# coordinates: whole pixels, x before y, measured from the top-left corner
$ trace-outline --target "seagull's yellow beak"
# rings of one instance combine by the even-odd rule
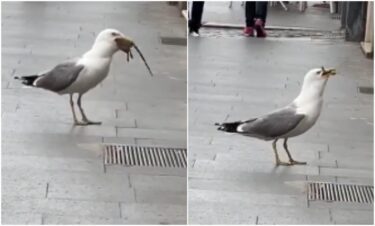
[[[324,67],[322,67],[322,76],[326,76],[328,79],[330,75],[331,76],[332,76],[336,74],[336,69],[332,68],[328,69],[324,69]]]

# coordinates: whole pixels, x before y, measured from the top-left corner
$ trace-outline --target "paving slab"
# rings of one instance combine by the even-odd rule
[[[16,169],[21,167],[26,168],[36,169],[51,170],[66,170],[76,172],[103,172],[103,166],[101,162],[93,159],[71,158],[65,158],[38,156],[26,156],[8,155],[6,161],[2,159],[2,166],[5,168]]]
[[[187,146],[187,140],[185,139],[180,140],[164,139],[145,138],[135,138],[135,143],[139,145],[152,145],[166,147],[184,148],[188,147]]]
[[[350,177],[337,177],[337,182],[339,183],[352,184],[369,185],[373,185],[374,183],[374,182],[373,178],[362,178],[356,177],[358,178]]]
[[[194,168],[205,170],[209,170],[209,169],[213,171],[218,170],[225,170],[235,172],[257,172],[266,173],[285,174],[308,175],[319,175],[319,166],[307,166],[297,165],[294,167],[276,166],[274,162],[267,162],[245,161],[241,162],[237,161],[221,161],[201,160],[197,160],[194,165]]]
[[[341,169],[329,168],[321,167],[320,170],[320,174],[323,175],[328,175],[333,176],[331,175],[337,176],[356,177],[371,178],[373,175],[373,170],[351,169]]]
[[[83,200],[89,200],[110,201],[114,202],[118,201],[127,202],[134,202],[135,200],[134,190],[126,186],[117,186],[115,187],[110,184],[104,185],[98,185],[94,186],[86,185],[64,185],[56,183],[49,183],[48,188],[47,197],[50,198],[66,199]]]
[[[94,224],[101,225],[116,225],[126,224],[130,223],[126,220],[122,219],[119,217],[96,217],[92,216],[88,217],[76,216],[65,216],[61,215],[45,214],[43,217],[43,224],[50,225],[65,225],[69,224],[73,225],[77,225],[81,224],[86,225]]]
[[[242,209],[237,211],[233,211],[227,209],[221,205],[209,205],[206,203],[199,203],[191,202],[189,205],[189,214],[195,216],[193,219],[189,220],[189,224],[195,225],[198,224],[234,224],[241,225],[239,224],[251,225],[255,225],[257,222],[257,216],[249,211]],[[222,209],[219,207],[223,207]]]
[[[120,176],[107,174],[103,172],[94,172],[92,171],[84,172],[69,170],[46,170],[42,169],[20,168],[3,168],[3,179],[11,183],[22,185],[23,183],[32,185],[33,183],[37,185],[42,184],[66,184],[70,186],[77,185],[85,185],[93,187],[98,186],[105,186],[109,184],[116,188],[122,188],[130,187],[129,175],[124,174]]]
[[[2,212],[2,214],[4,217],[2,219],[2,224],[7,225],[40,225],[43,223],[42,214],[32,214],[26,213],[16,214],[12,213]]]
[[[303,208],[299,209],[295,208],[287,209],[289,208],[282,209],[278,208],[273,211],[271,207],[269,210],[264,213],[259,214],[257,223],[261,225],[263,224],[267,225],[274,224],[272,225],[279,224],[327,224],[331,223],[329,211],[325,210],[315,209],[305,209]]]
[[[6,194],[15,196],[28,197],[41,198],[45,198],[47,194],[48,188],[48,184],[43,182],[37,181],[11,181],[13,182],[8,181],[7,183],[3,183],[2,186],[2,191]]]
[[[309,208],[314,209],[320,209],[339,210],[353,210],[360,211],[362,210],[366,212],[367,211],[373,209],[373,204],[365,203],[360,203],[354,202],[356,203],[344,202],[339,202],[319,201],[309,201],[308,204]],[[339,211],[338,211],[339,213],[341,212]]]
[[[140,174],[144,175],[165,176],[177,176],[186,177],[187,173],[187,172],[186,168],[180,168],[160,167],[155,167],[157,168],[151,167],[142,167],[140,166],[128,167],[116,165],[112,165],[114,166],[106,167],[105,172],[106,174],[123,175],[125,174],[130,175],[134,174],[135,175],[140,175]]]
[[[129,180],[130,178],[130,186],[135,189],[139,189],[146,188],[158,190],[173,191],[186,191],[186,189],[187,181],[185,177],[169,176],[161,176],[139,175],[130,175]],[[170,189],[173,188],[173,190]]]
[[[118,136],[124,136],[126,137],[133,136],[136,138],[141,138],[162,139],[168,139],[181,140],[185,140],[186,138],[186,131],[184,130],[179,130],[173,129],[175,130],[161,129],[151,129],[131,128],[118,128],[117,130]]]
[[[131,224],[131,223],[136,224],[140,219],[144,219],[146,223],[157,222],[157,224],[186,224],[186,205],[162,204],[129,204],[121,203],[121,213],[122,219],[124,219]],[[171,217],[171,215],[175,215],[175,218]]]
[[[373,215],[373,211],[371,210],[366,211],[350,210],[332,210],[331,213],[332,214],[332,218],[335,224],[365,224],[365,225],[369,224],[373,224],[374,220]]]
[[[304,187],[306,180],[304,176],[297,177],[290,177],[290,179],[283,177],[272,176],[268,176],[265,174],[259,174],[258,178],[255,174],[251,174],[246,177],[239,179],[234,179],[230,180],[225,178],[215,179],[210,178],[206,177],[200,178],[193,178],[195,177],[189,179],[189,185],[191,189],[200,188],[198,189],[213,190],[239,192],[258,193],[279,194],[298,195],[305,196],[306,194]],[[253,178],[250,182],[246,179],[251,177]]]
[[[231,203],[225,204],[227,205],[217,202],[205,202],[193,201],[189,207],[190,211],[195,215],[197,215],[197,219],[189,222],[193,224],[201,221],[209,223],[213,222],[217,224],[223,224],[233,222],[246,225],[253,224],[306,224],[310,222],[317,224],[324,221],[327,225],[330,221],[330,215],[329,210],[323,209],[325,210],[310,209],[303,207],[284,206],[282,209],[273,204],[265,205],[261,204],[244,206],[243,204],[237,205],[242,208],[235,208],[236,206]],[[217,215],[219,217],[212,217]]]
[[[297,207],[307,207],[307,202],[302,196],[281,194],[282,195],[262,193],[258,194],[254,194],[246,192],[222,191],[203,190],[197,189],[189,189],[189,199],[196,200],[203,202],[215,202],[223,204],[230,204],[235,202],[238,206],[266,205],[273,205],[276,203],[284,207],[292,206]]]
[[[187,196],[187,192],[185,191],[172,191],[160,190],[145,188],[141,188],[143,189],[135,189],[135,198],[137,203],[146,203],[167,204],[186,205]]]
[[[107,202],[91,201],[81,200],[59,199],[50,199],[22,198],[15,196],[7,197],[9,196],[3,196],[2,206],[2,210],[11,213],[39,213],[54,214],[76,216],[86,216],[109,217],[119,217],[120,215],[119,203],[115,202]]]

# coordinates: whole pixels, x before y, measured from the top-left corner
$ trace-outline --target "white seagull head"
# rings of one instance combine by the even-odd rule
[[[322,66],[321,68],[312,69],[306,74],[304,80],[303,87],[302,89],[306,88],[308,90],[316,90],[316,92],[318,92],[320,96],[323,94],[324,89],[329,77],[334,75],[336,74],[336,70],[332,68],[330,69],[326,69]]]
[[[106,29],[102,31],[101,31],[96,38],[93,48],[94,49],[96,49],[105,56],[111,56],[119,50],[121,50],[127,53],[129,53],[134,44],[134,42],[128,38],[119,31],[115,29]]]
[[[317,82],[321,83],[328,79],[331,76],[336,74],[336,70],[332,68],[333,69],[326,69],[322,66],[321,68],[312,69],[306,74],[304,79],[304,83],[310,83]]]
[[[152,77],[153,74],[143,55],[140,50],[134,42],[119,31],[115,29],[108,28],[100,32],[97,37],[91,50],[86,53],[83,57],[95,57],[112,58],[113,54],[120,50],[127,54],[127,61],[134,57],[130,49],[134,48],[138,53],[143,61],[149,72]]]
[[[325,87],[329,77],[334,75],[336,74],[336,70],[332,68],[330,69],[326,69],[323,67],[320,68],[312,69],[305,75],[303,83],[300,94],[297,98],[298,102],[301,101],[303,102],[318,98],[322,96],[324,92]]]

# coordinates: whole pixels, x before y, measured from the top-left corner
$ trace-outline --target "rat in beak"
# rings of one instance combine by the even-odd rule
[[[126,37],[124,37],[123,36],[115,39],[116,45],[117,43],[118,48],[127,54],[127,61],[129,62],[130,59],[133,59],[133,55],[131,51],[131,48],[134,47],[134,48],[138,53],[142,59],[149,72],[152,77],[153,75],[153,74],[147,62],[139,48],[137,47],[133,41]]]
[[[324,69],[323,65],[321,68],[322,70],[322,76],[327,76],[328,79],[330,75],[331,76],[332,76],[336,74],[336,69],[332,68],[328,69]]]

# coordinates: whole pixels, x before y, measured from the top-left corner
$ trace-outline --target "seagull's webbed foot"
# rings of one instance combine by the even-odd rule
[[[87,123],[79,121],[75,121],[74,124],[74,126],[86,126],[87,124]]]
[[[288,166],[293,165],[289,162],[284,162],[279,160],[279,161],[276,162],[276,166],[283,165],[284,166]]]
[[[81,126],[96,125],[100,125],[103,123],[101,122],[96,122],[88,120],[83,120],[82,122],[80,121],[75,121],[74,124],[76,126]]]
[[[291,159],[289,163],[291,164],[289,165],[305,165],[308,163],[306,162],[298,161]]]
[[[86,118],[87,119],[83,119],[83,122],[87,125],[100,125],[103,123],[99,121],[98,122],[92,121],[91,121]]]

